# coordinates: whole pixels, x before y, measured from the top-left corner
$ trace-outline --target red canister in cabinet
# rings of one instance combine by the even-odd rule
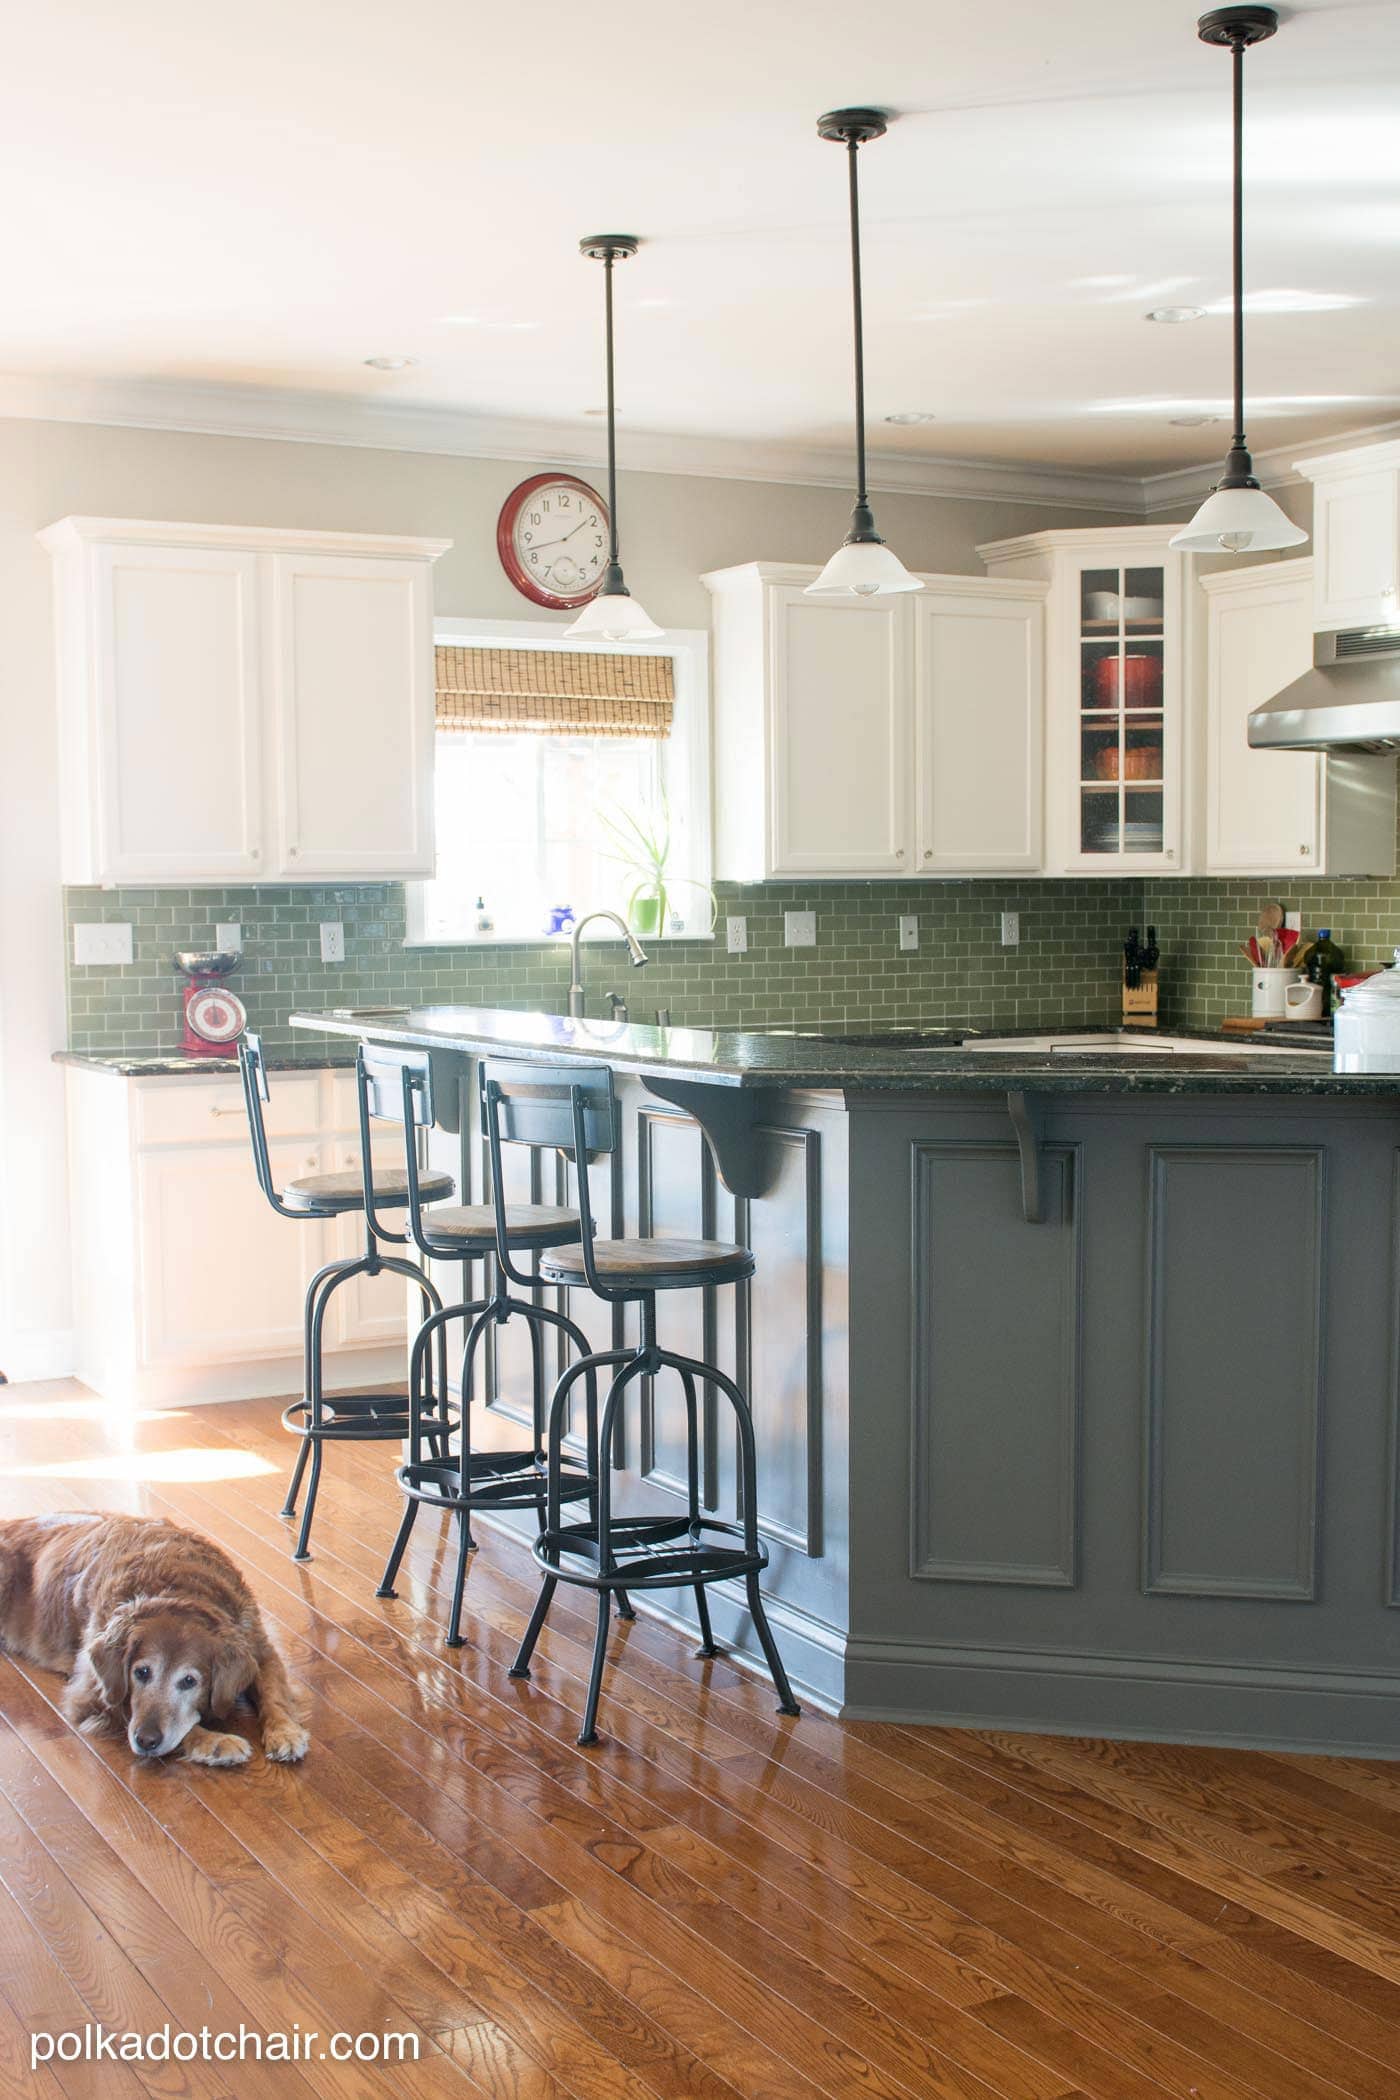
[[[1093,677],[1095,706],[1115,709],[1121,704],[1128,710],[1154,708],[1161,706],[1162,684],[1162,659],[1157,653],[1126,654],[1121,660],[1121,703],[1120,696],[1120,658],[1115,655],[1101,658],[1094,667]]]

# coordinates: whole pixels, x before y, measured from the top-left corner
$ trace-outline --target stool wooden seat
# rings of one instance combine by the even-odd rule
[[[581,1237],[580,1217],[576,1210],[542,1204],[507,1204],[503,1231],[509,1245],[522,1251],[561,1247]],[[484,1253],[494,1251],[498,1218],[494,1204],[438,1206],[427,1224],[432,1238],[479,1246]]]
[[[281,1194],[290,1206],[323,1215],[353,1212],[364,1209],[363,1175],[356,1170],[301,1175],[283,1184]],[[404,1169],[376,1167],[374,1174],[374,1195],[377,1205],[399,1209],[409,1202],[408,1178]],[[441,1173],[424,1173],[420,1178],[421,1200],[435,1202],[456,1192],[451,1176]]]
[[[594,1271],[612,1289],[627,1293],[689,1288],[739,1281],[755,1273],[752,1252],[741,1245],[675,1238],[625,1239],[593,1241],[591,1251]],[[539,1265],[542,1280],[567,1286],[585,1285],[587,1278],[586,1258],[581,1244],[551,1251]]]

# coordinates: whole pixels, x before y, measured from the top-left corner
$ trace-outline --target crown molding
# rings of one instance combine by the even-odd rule
[[[327,395],[169,382],[38,380],[0,377],[0,417],[100,424],[196,434],[428,453],[595,470],[605,463],[604,434],[541,419],[490,417],[396,402],[356,400]],[[1000,500],[1123,515],[1142,511],[1141,485],[1136,477],[1071,469],[871,452],[870,483],[879,492],[980,500]],[[782,444],[623,430],[618,435],[619,465],[630,471],[850,489],[850,453]]]
[[[605,462],[604,433],[549,420],[490,416],[387,400],[368,400],[309,392],[170,381],[51,379],[0,376],[0,418],[108,425],[200,435],[367,448],[595,470]],[[872,451],[869,462],[871,487],[880,493],[1015,502],[1139,519],[1192,508],[1209,492],[1219,474],[1219,461],[1147,475]],[[622,429],[618,437],[619,463],[625,470],[848,490],[851,482],[851,457],[843,450]],[[1319,443],[1302,439],[1254,455],[1258,478],[1266,488],[1300,480],[1294,458]],[[1400,421],[1394,420],[1321,440],[1330,452],[1400,437]]]
[[[1400,437],[1400,421],[1393,420],[1340,433],[1324,442],[1301,439],[1254,454],[1255,474],[1265,489],[1303,481],[1312,477],[1300,470],[1299,455],[1303,450],[1316,457],[1322,444],[1327,457],[1351,448],[1375,445]],[[1222,439],[1220,453],[1210,465],[1174,470],[1144,477],[1139,484],[1141,505],[1148,514],[1196,506],[1211,490],[1219,479],[1225,444]]]

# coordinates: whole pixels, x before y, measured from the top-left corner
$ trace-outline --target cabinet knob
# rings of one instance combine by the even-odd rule
[[[307,1155],[305,1162],[306,1169],[310,1171],[314,1170],[318,1165],[316,1155]]]
[[[293,858],[298,856],[298,848],[294,845],[289,845],[288,849],[288,857]]]
[[[905,856],[905,847],[898,847],[896,851],[895,857],[902,860]]]
[[[925,861],[933,859],[933,848],[929,848],[924,851],[923,857]]]
[[[1300,844],[1299,851],[1301,857],[1309,857],[1311,848],[1306,844]]]

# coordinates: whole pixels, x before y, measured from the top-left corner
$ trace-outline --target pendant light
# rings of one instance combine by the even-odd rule
[[[655,639],[664,634],[628,590],[620,563],[617,506],[614,366],[613,273],[615,263],[634,256],[640,244],[636,236],[611,234],[589,237],[580,242],[580,253],[586,258],[603,262],[605,295],[606,387],[609,558],[599,593],[587,603],[565,633],[567,637],[595,637],[611,641]]]
[[[1171,546],[1194,553],[1263,551],[1300,544],[1308,537],[1260,486],[1255,476],[1244,429],[1243,199],[1243,67],[1245,50],[1275,34],[1279,18],[1272,6],[1234,5],[1213,10],[1199,18],[1198,33],[1201,41],[1230,49],[1233,63],[1233,348],[1234,432],[1223,475],[1191,521],[1171,538]]]
[[[818,136],[842,144],[847,148],[853,309],[856,430],[856,496],[849,535],[807,591],[807,595],[860,596],[922,590],[923,584],[907,571],[876,530],[867,492],[863,350],[863,325],[857,159],[860,146],[883,135],[888,125],[878,110],[855,108],[831,111],[818,119]]]

